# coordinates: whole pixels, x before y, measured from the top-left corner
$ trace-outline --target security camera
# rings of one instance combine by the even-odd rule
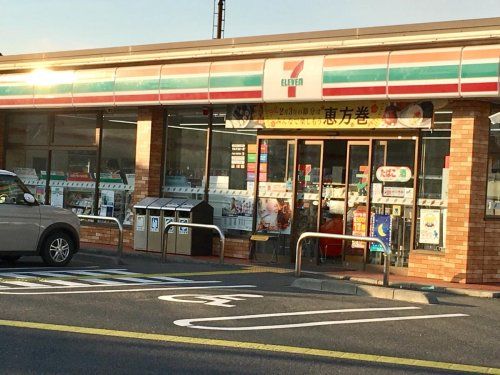
[[[495,124],[499,124],[500,122],[500,112],[498,112],[490,116],[489,117],[491,121],[491,123]]]

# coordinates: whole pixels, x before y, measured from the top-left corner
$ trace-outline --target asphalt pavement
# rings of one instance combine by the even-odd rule
[[[34,257],[12,265],[0,264],[0,371],[4,373],[42,373],[46,374],[89,373],[312,373],[372,374],[421,373],[500,373],[500,304],[498,299],[484,299],[440,294],[438,305],[427,305],[353,295],[345,295],[298,289],[291,286],[295,278],[292,273],[273,268],[170,262],[162,265],[156,258],[126,258],[126,265],[116,265],[111,258],[78,254],[67,269],[46,268]]]

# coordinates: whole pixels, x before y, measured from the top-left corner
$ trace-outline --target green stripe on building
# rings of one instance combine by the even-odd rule
[[[7,96],[26,95],[33,95],[33,86],[0,86],[0,96]]]
[[[461,77],[464,78],[469,78],[490,77],[494,77],[499,75],[499,63],[484,63],[482,64],[462,64]]]
[[[37,95],[50,95],[71,94],[72,90],[73,84],[57,84],[59,85],[45,86],[35,86],[34,91],[36,96]]]
[[[138,91],[159,90],[159,79],[144,79],[142,80],[137,80],[115,81],[115,91]]]
[[[73,94],[89,93],[110,92],[114,92],[114,81],[104,81],[102,82],[90,82],[86,83],[82,82],[75,83],[73,87]]]
[[[249,75],[241,76],[243,75],[233,76],[220,76],[210,77],[210,87],[213,88],[236,87],[242,87],[249,86],[247,87],[258,86],[262,86],[262,73],[257,75]]]
[[[390,68],[389,75],[389,80],[392,81],[417,80],[448,79],[458,79],[459,71],[459,65],[445,65],[443,66],[434,66],[412,67]]]
[[[208,76],[204,77],[193,77],[171,78],[162,78],[160,84],[160,89],[166,89],[164,90],[173,89],[185,89],[204,88],[208,89]]]
[[[323,76],[323,83],[327,84],[330,83],[343,83],[362,82],[385,81],[387,76],[387,68],[377,68],[375,69],[369,69],[347,70],[336,70],[324,71]]]

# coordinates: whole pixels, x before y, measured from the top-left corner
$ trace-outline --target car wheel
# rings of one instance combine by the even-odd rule
[[[21,258],[21,256],[9,255],[5,255],[7,256],[1,256],[0,259],[4,262],[10,263],[14,263],[15,262]]]
[[[54,232],[47,237],[43,247],[41,253],[42,258],[45,263],[50,266],[64,266],[69,263],[74,253],[75,248],[74,243],[70,236],[63,232]]]

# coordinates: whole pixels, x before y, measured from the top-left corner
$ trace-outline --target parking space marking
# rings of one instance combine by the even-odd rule
[[[219,347],[237,350],[252,350],[261,352],[278,353],[293,355],[304,355],[335,360],[376,363],[413,368],[422,368],[439,370],[456,371],[460,373],[468,372],[500,375],[500,368],[484,366],[427,360],[412,358],[385,356],[381,355],[330,350],[271,344],[230,340],[204,338],[147,333],[143,332],[115,330],[44,323],[8,320],[0,320],[0,326],[6,327],[21,328],[55,332],[59,332],[106,337],[140,340],[161,343],[172,343],[176,344]]]
[[[51,295],[74,294],[89,294],[112,293],[135,292],[158,291],[183,290],[198,289],[228,289],[251,288],[255,288],[255,285],[227,285],[205,286],[196,286],[174,287],[164,287],[165,283],[159,283],[158,287],[152,288],[143,288],[123,289],[101,290],[89,290],[55,291],[51,291],[47,292],[43,291],[37,292],[12,292],[4,291],[0,292],[0,295]],[[199,283],[209,283],[204,281],[196,281],[192,284]],[[211,281],[214,282],[221,282],[219,281]]]
[[[236,307],[227,303],[234,301],[239,301],[244,300],[248,298],[262,298],[264,295],[248,294],[236,294],[214,295],[186,294],[178,295],[159,296],[158,299],[171,302],[190,303],[199,303],[212,306],[225,307]]]
[[[309,327],[317,326],[332,325],[367,323],[395,321],[411,320],[430,319],[442,318],[465,317],[470,315],[460,313],[450,314],[417,315],[407,316],[355,319],[335,320],[326,321],[308,322],[287,324],[265,325],[237,327],[206,326],[191,324],[197,322],[230,321],[252,319],[257,319],[288,316],[299,316],[336,313],[355,312],[389,311],[410,310],[416,310],[421,308],[411,306],[409,307],[366,308],[310,311],[306,311],[287,313],[278,313],[249,315],[191,319],[183,319],[174,321],[174,325],[197,329],[227,331],[240,331],[263,330]]]

